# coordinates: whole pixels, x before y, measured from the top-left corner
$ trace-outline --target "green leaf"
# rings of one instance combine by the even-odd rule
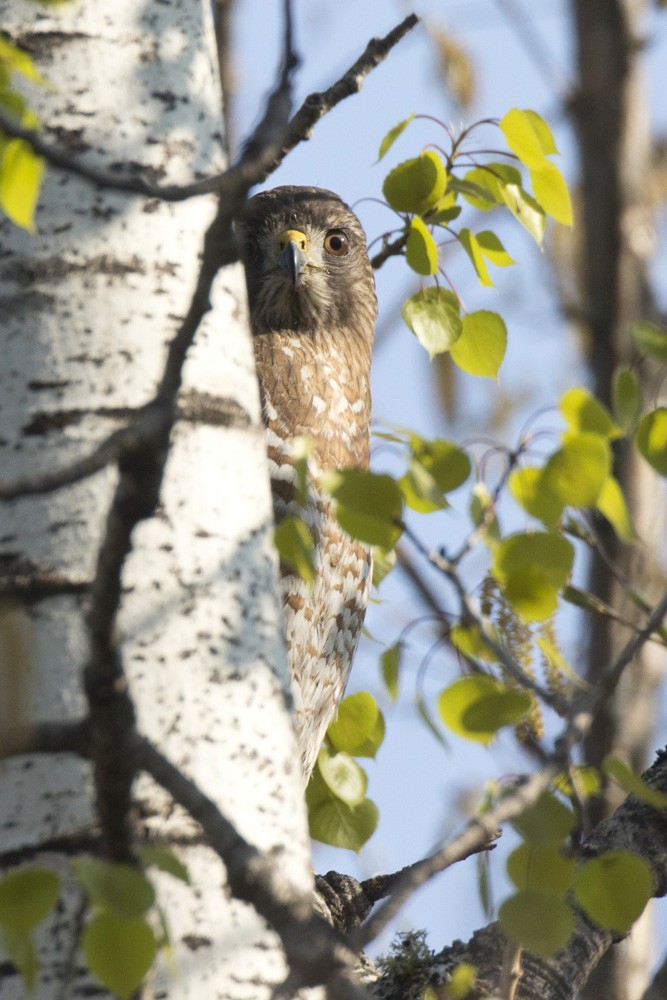
[[[462,331],[460,336],[450,348],[450,352],[454,361],[461,369],[474,376],[487,377],[497,380],[498,372],[505,355],[507,340],[507,331],[502,317],[493,311],[479,310],[465,315],[462,320]]]
[[[389,574],[396,564],[396,555],[394,550],[386,551],[374,545],[372,555],[372,584],[375,588],[379,587],[385,577]]]
[[[274,536],[274,542],[282,562],[294,570],[307,584],[312,585],[316,578],[316,572],[314,558],[314,541],[309,528],[301,518],[292,516],[283,518],[275,527]]]
[[[428,471],[416,461],[412,460],[409,469],[398,481],[405,503],[410,508],[422,514],[431,513],[445,508],[449,505],[435,481]]]
[[[510,266],[516,263],[514,260],[504,248],[503,244],[494,232],[489,230],[485,230],[476,234],[477,242],[483,256],[496,266],[501,267],[505,267]]]
[[[391,701],[396,701],[399,691],[399,677],[400,667],[403,650],[403,643],[398,641],[387,648],[380,657],[380,664],[383,680]]]
[[[539,134],[535,126],[535,113],[531,116],[519,109],[513,108],[504,115],[499,124],[509,147],[519,159],[523,163],[530,168],[540,169],[548,162],[545,158],[545,151],[543,143],[544,129],[541,127]],[[553,138],[550,142],[553,146]]]
[[[0,159],[0,207],[15,224],[31,232],[35,230],[34,215],[44,171],[43,159],[35,154],[28,143],[20,139],[12,139],[5,144]]]
[[[378,162],[383,158],[396,140],[408,126],[414,118],[414,113],[411,113],[408,117],[399,122],[388,131],[382,140],[379,148],[378,157]]]
[[[410,437],[410,448],[413,459],[429,473],[437,487],[442,493],[453,491],[465,482],[471,473],[471,460],[465,451],[453,443],[445,439],[428,440],[413,434]]]
[[[475,985],[477,978],[477,971],[475,967],[466,963],[461,963],[451,972],[444,988],[446,992],[444,993],[438,991],[438,994],[433,993],[435,997],[439,996],[445,998],[445,1000],[465,1000]]]
[[[620,484],[613,476],[609,475],[604,483],[596,504],[598,510],[611,524],[617,536],[621,541],[630,544],[638,539],[633,529],[625,499]]]
[[[411,219],[406,244],[406,259],[409,266],[420,275],[433,275],[438,269],[438,248],[433,237],[424,222],[418,215]]]
[[[110,912],[104,912],[95,916],[84,928],[81,939],[81,945],[88,969],[105,987],[122,998],[129,997],[139,986],[154,960],[156,951],[156,944],[153,932],[148,924],[142,919],[125,920]]]
[[[561,850],[553,845],[542,846],[524,842],[510,854],[507,860],[507,871],[517,889],[534,889],[564,895],[570,887],[575,867],[574,859],[564,856]]]
[[[462,328],[459,303],[455,296],[447,290],[436,287],[429,287],[421,290],[406,300],[401,311],[403,319],[422,345],[428,351],[431,358],[438,354],[448,350],[461,334]]]
[[[653,358],[664,363],[667,362],[667,328],[645,321],[632,324],[631,334],[638,351],[644,356]]]
[[[361,766],[346,752],[340,752],[325,746],[320,751],[318,757],[318,766],[321,777],[333,795],[351,807],[357,806],[364,801],[368,782],[366,774]]]
[[[483,637],[478,626],[474,624],[465,625],[459,622],[452,627],[449,634],[449,639],[451,643],[461,654],[470,659],[490,661],[494,659],[490,649]]]
[[[358,852],[370,837],[376,828],[379,816],[377,808],[371,799],[364,799],[358,806],[350,806],[334,795],[325,783],[317,765],[306,790],[306,799],[308,807],[310,835],[315,839],[333,846],[346,848]]]
[[[605,482],[609,475],[611,464],[611,456],[608,441],[598,434],[587,432],[565,432],[561,447],[550,457],[543,470],[542,480],[547,489],[564,504],[576,507],[595,507]]]
[[[500,540],[500,529],[495,510],[495,503],[486,484],[481,481],[474,485],[470,493],[469,512],[472,522],[476,528],[483,528],[483,540],[491,549]]]
[[[546,121],[535,111],[528,109],[524,109],[523,114],[527,118],[539,140],[542,150],[545,155],[559,154],[550,128]]]
[[[400,520],[402,513],[402,495],[397,483],[391,476],[360,469],[337,469],[322,474],[319,481],[322,488],[336,500],[336,517],[341,527],[353,537],[386,550],[393,548],[402,531]]]
[[[418,157],[404,161],[392,170],[387,176],[383,184],[383,194],[390,207],[401,213],[422,215],[435,206],[444,193],[447,182],[447,174],[441,159],[435,151],[427,150]]]
[[[374,757],[384,737],[384,722],[382,714],[375,699],[369,692],[361,691],[348,696],[341,701],[335,721],[328,728],[327,737],[335,750],[344,752],[357,756]]]
[[[42,868],[28,868],[9,872],[0,882],[0,927],[19,937],[25,937],[46,917],[55,905],[60,889],[60,881],[56,872]]]
[[[643,416],[635,434],[635,443],[639,451],[652,467],[663,476],[667,476],[667,408],[659,407]]]
[[[572,811],[549,792],[544,792],[534,804],[512,822],[513,827],[529,842],[534,845],[544,847],[560,847],[576,826],[576,818]]]
[[[45,85],[46,81],[37,70],[32,60],[27,53],[11,44],[6,38],[0,37],[0,63],[13,72],[17,72],[32,82],[41,85]]]
[[[667,809],[667,794],[663,793],[647,784],[641,777],[637,775],[622,761],[614,756],[608,755],[602,763],[602,769],[604,773],[629,794],[633,795],[641,801],[660,809]]]
[[[576,432],[590,432],[609,439],[614,439],[620,436],[620,430],[613,420],[607,408],[588,390],[582,387],[574,387],[565,392],[560,399],[559,408],[570,429]]]
[[[597,768],[591,765],[572,765],[569,770],[569,774],[562,772],[554,778],[554,787],[570,798],[576,795],[580,801],[586,802],[591,796],[599,794],[601,787],[600,773]]]
[[[507,936],[530,951],[545,958],[550,957],[563,947],[572,935],[575,925],[574,912],[566,900],[556,894],[532,889],[526,889],[518,892],[503,903],[499,910],[499,921]]]
[[[624,935],[641,914],[653,893],[652,877],[649,867],[641,857],[624,851],[611,851],[592,859],[579,868],[575,876],[574,889],[575,898],[591,919],[601,926]]]
[[[155,894],[153,886],[143,872],[129,864],[110,862],[86,855],[71,860],[71,866],[76,878],[86,891],[92,903],[113,912],[117,917],[129,920],[142,916],[155,902]]]
[[[559,169],[555,164],[545,161],[541,167],[529,171],[534,196],[537,202],[544,210],[548,214],[557,221],[568,226],[572,226],[573,222],[572,206],[568,187]]]
[[[137,847],[136,852],[145,867],[154,867],[189,885],[190,881],[188,869],[172,850],[163,846],[152,844]]]
[[[509,688],[488,675],[476,674],[458,679],[439,694],[438,703],[439,713],[446,726],[459,735],[486,744],[490,743],[500,727],[515,724],[531,709],[531,697],[524,691]]]
[[[543,477],[543,469],[536,467],[522,467],[511,472],[508,482],[509,491],[518,504],[532,516],[538,518],[548,527],[552,528],[559,522],[564,506],[563,501],[552,493]]]
[[[498,179],[492,170],[500,164],[490,164],[483,167],[476,167],[467,172],[462,179],[451,175],[447,187],[459,194],[470,204],[478,210],[487,211],[503,203],[503,199]]]
[[[32,935],[17,933],[6,926],[0,924],[0,941],[2,948],[21,976],[27,990],[33,992],[36,984],[39,967],[38,959]]]
[[[625,433],[629,433],[635,428],[641,409],[642,402],[641,391],[637,378],[630,368],[620,365],[614,372],[612,389],[613,405],[616,420]]]
[[[492,164],[495,175],[501,199],[515,217],[524,227],[536,242],[540,245],[544,236],[546,225],[545,212],[535,199],[524,190],[520,173],[517,169],[506,164]]]
[[[474,267],[480,283],[484,286],[493,286],[493,282],[490,277],[480,247],[474,234],[468,228],[462,228],[458,234],[459,241],[469,257]]]
[[[447,748],[448,746],[447,742],[431,715],[422,694],[416,694],[414,702],[418,714],[430,732],[442,747]]]
[[[494,554],[492,572],[512,606],[521,616],[530,621],[542,621],[551,616],[556,609],[558,592],[565,584],[571,571],[574,555],[574,549],[570,542],[555,532],[528,532],[510,535],[497,545]]]

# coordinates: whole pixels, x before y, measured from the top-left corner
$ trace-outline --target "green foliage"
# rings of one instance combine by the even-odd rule
[[[508,725],[513,725],[526,716],[532,705],[530,695],[523,690],[508,687],[489,675],[477,674],[458,679],[450,685],[439,695],[438,706],[440,717],[447,727],[457,734],[484,744],[489,744],[499,729]]]
[[[44,170],[43,160],[33,152],[32,148],[25,140],[8,137],[0,129],[0,208],[16,225],[34,232],[34,215]],[[0,105],[16,119],[17,123],[26,128],[35,129],[39,124],[38,119],[29,108],[26,101],[12,86],[12,74],[17,74],[36,84],[45,85],[44,81],[28,55],[13,45],[5,38],[0,38]]]
[[[633,432],[640,414],[642,405],[641,390],[636,376],[630,368],[620,365],[614,372],[613,385],[613,405],[615,418],[625,434],[629,434]]]
[[[389,696],[393,702],[397,699],[399,691],[399,680],[400,666],[403,649],[403,645],[399,640],[386,649],[381,657],[380,662],[382,677]]]
[[[558,592],[565,584],[571,572],[575,550],[569,541],[556,532],[522,532],[510,535],[497,545],[492,564],[492,573],[512,607],[528,621],[542,621],[550,617],[556,609]]]
[[[402,499],[401,491],[391,476],[373,473],[362,469],[337,469],[323,473],[319,481],[321,486],[336,502],[336,516],[340,525],[353,537],[386,550],[393,548],[401,533]]]
[[[378,819],[378,809],[366,795],[368,781],[366,773],[354,757],[375,757],[384,737],[385,728],[384,719],[374,698],[367,692],[358,692],[344,698],[339,706],[337,717],[327,731],[326,742],[321,751],[306,791],[310,831],[312,837],[330,845],[359,851],[375,830]]]
[[[438,249],[434,239],[423,220],[418,216],[414,216],[410,221],[406,245],[406,260],[410,267],[420,275],[430,275],[435,274],[438,268]]]
[[[652,358],[663,363],[667,363],[667,328],[645,321],[633,324],[631,328],[631,334],[637,349],[644,357]]]
[[[635,435],[635,442],[639,451],[649,464],[659,473],[663,476],[667,476],[667,407],[658,407],[642,417]]]
[[[137,848],[136,853],[145,867],[154,867],[189,885],[190,881],[189,873],[185,865],[170,849],[154,844],[147,844]]]
[[[444,194],[447,183],[447,172],[438,154],[431,149],[417,157],[403,162],[393,169],[386,177],[383,186],[383,193],[388,204],[398,212],[420,215],[434,208]]]
[[[450,348],[451,357],[462,370],[472,375],[491,378],[497,380],[500,367],[504,358],[507,344],[507,331],[502,317],[497,313],[485,309],[465,314],[462,319],[462,333]]]
[[[295,571],[307,584],[312,585],[316,577],[314,558],[314,541],[310,530],[304,521],[298,517],[285,517],[277,525],[274,532],[274,542],[281,560]]]
[[[522,889],[506,900],[499,909],[499,922],[509,938],[538,955],[546,958],[551,956],[566,944],[574,929],[575,919],[572,909],[565,899],[558,894],[536,889]]]
[[[651,872],[643,859],[628,852],[610,851],[585,863],[576,873],[574,883],[574,897],[590,918],[600,925],[620,934],[626,934],[643,911],[653,892]]]
[[[536,803],[513,821],[513,825],[526,841],[535,846],[546,848],[560,848],[564,840],[572,833],[576,825],[576,819],[572,811],[566,806],[552,793],[546,792],[540,796]]]
[[[403,319],[422,345],[429,353],[431,358],[450,349],[462,333],[462,323],[458,298],[451,292],[436,286],[422,289],[406,300],[401,310]]]
[[[645,782],[637,775],[620,759],[612,756],[608,756],[603,760],[602,769],[605,775],[610,778],[626,792],[633,795],[641,801],[660,809],[667,809],[667,795],[652,787]]]
[[[9,872],[0,882],[0,939],[3,949],[22,977],[27,990],[33,990],[38,970],[37,955],[33,939],[33,932],[52,910],[60,892],[60,880],[55,872],[42,868],[27,868]]]
[[[113,863],[90,856],[83,856],[72,860],[71,865],[77,879],[85,890],[91,902],[97,907],[109,910],[120,918],[133,919],[143,916],[155,903],[155,891],[147,877],[137,868],[125,863]]]
[[[93,975],[108,989],[122,998],[130,997],[139,986],[154,961],[157,947],[154,933],[146,921],[140,918],[125,919],[108,910],[96,914],[84,928],[81,940],[81,946],[87,966]]]

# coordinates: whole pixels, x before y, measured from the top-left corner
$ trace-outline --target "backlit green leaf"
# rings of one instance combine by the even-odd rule
[[[484,286],[494,286],[489,274],[482,253],[475,236],[469,229],[463,227],[458,234],[458,238],[470,259],[474,267],[480,283]]]
[[[553,845],[543,846],[524,842],[510,854],[507,860],[507,871],[517,889],[536,889],[563,895],[570,887],[574,871],[574,859],[565,856],[559,848]]]
[[[497,379],[499,369],[505,355],[507,340],[507,331],[502,316],[492,311],[481,310],[465,314],[462,320],[462,331],[460,336],[450,348],[451,355],[455,363],[463,370],[475,376]]]
[[[576,819],[572,811],[549,792],[545,792],[539,798],[529,809],[512,821],[513,827],[531,844],[544,847],[560,847],[576,826]]]
[[[502,199],[497,182],[491,171],[480,167],[469,170],[463,178],[458,178],[453,175],[449,178],[448,189],[454,191],[459,194],[474,207],[479,210],[488,211],[502,203]]]
[[[476,234],[477,243],[484,257],[496,266],[501,267],[506,267],[515,264],[514,260],[505,249],[502,243],[495,233],[489,230],[485,230]]]
[[[411,219],[406,245],[406,259],[409,266],[420,275],[433,275],[438,269],[438,248],[433,237],[424,222],[418,215]]]
[[[663,809],[667,808],[667,794],[663,793],[647,784],[641,777],[637,775],[620,759],[609,755],[603,760],[602,769],[605,774],[617,783],[623,790],[644,802],[657,808]]]
[[[508,485],[511,495],[528,513],[542,521],[548,527],[554,527],[560,520],[564,505],[561,499],[553,494],[543,478],[543,469],[536,467],[523,467],[515,470],[510,474]]]
[[[381,160],[397,139],[411,122],[414,118],[414,113],[412,113],[406,118],[399,122],[388,131],[382,140],[379,148],[378,161]]]
[[[0,946],[19,973],[27,990],[32,992],[36,985],[39,966],[37,954],[31,934],[18,934],[5,925],[0,924]]]
[[[81,946],[88,969],[105,987],[122,998],[129,997],[138,988],[153,962],[156,951],[156,944],[153,932],[148,924],[142,919],[125,920],[110,912],[104,912],[95,916],[84,928],[81,938]]]
[[[60,883],[58,875],[52,870],[41,868],[26,868],[9,872],[0,882],[0,926],[19,937],[28,935],[51,911],[59,895]]]
[[[438,699],[438,709],[443,722],[457,734],[487,745],[502,726],[514,724],[531,709],[531,697],[524,691],[509,688],[488,675],[476,674],[456,680],[442,692]]]
[[[453,646],[462,654],[472,660],[484,660],[489,661],[494,658],[477,625],[473,624],[467,625],[458,622],[450,629],[449,639]]]
[[[555,143],[551,130],[547,122],[538,114],[534,111],[529,109],[524,109],[523,114],[528,120],[532,127],[540,143],[543,153],[547,155],[558,154],[558,150]]]
[[[545,212],[535,199],[523,189],[521,174],[517,169],[506,164],[494,164],[493,168],[496,175],[499,192],[504,203],[537,243],[541,244],[545,232],[546,224]]]
[[[327,731],[327,739],[336,750],[346,752],[355,756],[365,756],[374,757],[382,741],[384,734],[384,719],[375,699],[369,692],[361,691],[348,696],[341,701],[336,718]]]
[[[386,649],[383,653],[380,659],[380,664],[383,680],[388,693],[391,700],[394,701],[398,698],[400,665],[403,651],[403,645],[399,640]]]
[[[323,780],[330,790],[336,797],[350,806],[356,806],[364,801],[368,780],[363,768],[346,752],[339,752],[326,746],[320,750],[318,757],[318,767]]]
[[[333,846],[359,851],[373,833],[377,825],[379,815],[376,805],[369,799],[365,799],[357,806],[350,806],[334,795],[327,787],[316,766],[306,792],[306,799],[308,808],[310,835],[315,839]]]
[[[372,583],[375,588],[379,587],[383,580],[394,567],[396,564],[396,555],[394,550],[386,551],[375,545],[372,552]]]
[[[447,290],[436,287],[429,287],[421,290],[406,300],[401,311],[403,319],[419,341],[426,349],[431,357],[448,350],[461,334],[462,328],[459,303],[455,296]]]
[[[188,869],[171,849],[155,844],[147,844],[137,848],[136,852],[143,864],[147,867],[151,866],[169,874],[186,884],[190,884]]]
[[[319,480],[321,487],[336,500],[336,517],[340,525],[353,537],[384,549],[393,548],[401,533],[402,495],[396,481],[390,476],[361,469],[339,469],[323,473]]]
[[[651,872],[646,863],[641,857],[628,852],[610,851],[586,862],[575,874],[574,891],[575,898],[591,919],[601,926],[624,935],[642,913],[653,892]]]
[[[605,481],[597,500],[597,508],[609,522],[620,540],[629,544],[637,540],[633,529],[626,501],[619,483],[613,476],[609,475]]]
[[[499,921],[507,936],[530,951],[545,958],[550,957],[563,947],[572,935],[575,925],[574,912],[566,900],[556,894],[532,889],[526,889],[518,892],[503,903],[499,910]]]
[[[280,556],[281,561],[294,570],[306,583],[311,584],[315,581],[316,575],[314,560],[314,543],[312,535],[308,527],[300,517],[285,517],[276,526],[274,533],[274,542]]]
[[[111,911],[120,918],[131,920],[144,914],[155,903],[155,893],[152,885],[143,872],[129,864],[104,861],[94,857],[85,855],[71,860],[71,866],[77,879],[84,888],[92,903]]]
[[[645,321],[632,324],[631,334],[638,350],[644,356],[653,358],[664,363],[667,362],[667,328]]]
[[[405,503],[410,508],[422,514],[432,513],[445,508],[449,505],[431,474],[421,465],[412,459],[409,469],[398,481]]]
[[[557,221],[570,227],[573,223],[572,204],[566,182],[557,166],[551,162],[545,161],[539,169],[530,169],[531,185],[535,199],[545,212]]]
[[[643,416],[635,434],[635,442],[638,449],[643,456],[652,466],[658,472],[663,476],[667,476],[667,408],[659,407]]]
[[[15,224],[32,232],[34,231],[34,215],[44,171],[43,159],[35,154],[28,143],[20,139],[12,139],[5,143],[0,156],[0,207]]]
[[[447,180],[446,170],[439,155],[435,151],[427,150],[418,157],[404,161],[392,170],[387,176],[383,184],[383,194],[389,205],[398,212],[421,215],[434,207],[445,191]]]
[[[579,507],[595,507],[604,484],[610,472],[611,456],[608,441],[600,435],[588,432],[568,432],[563,437],[562,445],[549,459],[543,470],[542,479],[548,490],[564,504]]]
[[[538,134],[534,124],[535,119],[519,109],[513,108],[504,115],[499,124],[509,147],[524,164],[530,168],[541,168],[546,164],[545,153],[542,140],[543,130]]]
[[[446,439],[427,440],[416,435],[410,435],[410,447],[413,458],[418,463],[431,475],[439,490],[445,493],[452,491],[464,483],[471,473],[471,465],[470,458],[464,450]]]
[[[571,571],[574,555],[574,549],[570,542],[555,532],[529,532],[510,535],[498,544],[494,552],[492,572],[513,608],[528,621],[541,621],[551,616],[556,609],[558,592],[565,584]]]
[[[620,434],[619,428],[614,422],[607,408],[588,390],[582,387],[573,387],[565,392],[560,399],[559,409],[571,429],[578,432],[591,432],[610,439],[617,438]]]
[[[13,45],[4,37],[0,37],[0,63],[7,67],[10,71],[19,73],[27,79],[34,83],[44,85],[46,82],[36,68],[32,60],[26,52]]]
[[[633,431],[638,420],[642,405],[641,390],[636,376],[630,368],[620,365],[614,372],[612,389],[614,413],[617,422],[626,433]]]

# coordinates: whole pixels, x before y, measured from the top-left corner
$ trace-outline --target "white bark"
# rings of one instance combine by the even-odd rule
[[[126,566],[121,621],[124,661],[138,714],[138,726],[217,803],[243,836],[262,850],[279,850],[284,874],[305,889],[311,882],[305,815],[291,723],[286,707],[287,673],[280,633],[269,498],[252,353],[247,334],[242,276],[238,267],[218,276],[211,310],[186,364],[185,390],[232,397],[251,415],[248,430],[189,421],[177,424],[158,513],[134,532],[134,551]],[[0,370],[1,478],[61,466],[86,453],[154,393],[168,343],[189,304],[205,229],[216,207],[207,197],[174,206],[103,191],[62,172],[48,171],[33,237],[0,222],[0,306],[3,361]],[[104,163],[139,162],[153,167],[162,181],[180,181],[221,168],[219,96],[206,5],[87,1],[54,9],[0,1],[0,21],[19,43],[28,47],[57,90],[32,96],[44,123],[60,130],[57,141]],[[159,967],[159,992],[170,997],[265,997],[286,972],[278,942],[250,907],[228,899],[222,865],[207,847],[182,848],[193,882],[191,889],[161,878],[160,897],[171,926],[177,970]],[[60,838],[82,837],[94,822],[90,767],[72,757],[48,756],[7,760],[0,774],[0,864],[48,863],[68,872]],[[77,580],[90,580],[115,480],[110,469],[70,489],[0,507],[0,566],[2,572],[52,572]],[[1,631],[7,639],[17,623],[29,635],[20,673],[30,672],[31,719],[72,721],[86,712],[80,676],[87,657],[86,600],[62,596],[12,610]],[[40,1000],[59,996],[76,937],[77,891],[70,888],[63,909],[40,935]],[[136,784],[148,828],[159,839],[187,840],[193,827],[146,778]],[[23,996],[22,983],[0,966],[1,1000]],[[75,992],[86,983],[77,958],[70,989]],[[0,681],[6,688],[12,667],[4,664]]]

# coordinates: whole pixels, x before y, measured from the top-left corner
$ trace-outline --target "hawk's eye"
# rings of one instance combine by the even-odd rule
[[[325,250],[332,255],[340,257],[344,256],[348,253],[349,247],[348,239],[345,233],[341,230],[337,229],[333,229],[328,232],[325,238],[324,243]]]

